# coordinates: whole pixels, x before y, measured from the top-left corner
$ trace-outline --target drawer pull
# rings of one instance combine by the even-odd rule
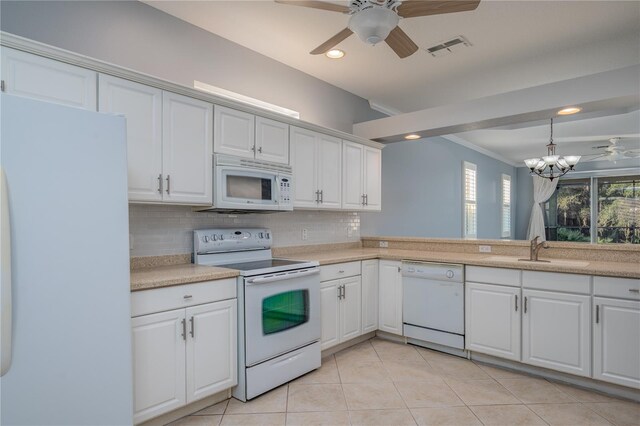
[[[188,300],[186,299],[190,299],[194,296],[190,295],[185,295],[184,294],[183,299]]]
[[[636,293],[640,293],[640,289],[629,289],[629,292]]]
[[[341,273],[345,273],[345,271],[344,270],[340,270],[337,272]]]

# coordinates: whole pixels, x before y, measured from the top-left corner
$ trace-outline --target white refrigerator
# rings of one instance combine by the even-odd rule
[[[2,169],[1,214],[0,355],[2,374],[0,378],[0,425],[126,425],[132,423],[133,407],[129,269],[126,135],[125,118],[6,95],[0,95],[0,157]]]

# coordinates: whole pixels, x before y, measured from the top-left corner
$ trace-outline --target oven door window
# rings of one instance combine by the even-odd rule
[[[309,321],[309,291],[306,289],[301,289],[275,294],[262,300],[262,327],[263,335],[268,335],[281,332],[296,327]]]
[[[273,198],[272,184],[273,180],[268,178],[230,174],[226,176],[226,196],[230,198],[259,201],[271,201]]]

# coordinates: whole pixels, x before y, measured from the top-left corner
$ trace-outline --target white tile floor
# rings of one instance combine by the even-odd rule
[[[373,339],[323,359],[321,368],[255,399],[247,403],[231,399],[174,422],[171,426],[250,425],[451,425],[603,425],[640,426],[640,404],[616,399],[605,395],[509,371],[477,364],[471,361],[408,345],[399,344],[379,339]]]

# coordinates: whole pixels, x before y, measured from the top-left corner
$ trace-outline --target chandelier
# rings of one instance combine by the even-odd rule
[[[541,177],[549,179],[551,181],[564,175],[568,172],[574,170],[574,166],[579,162],[581,156],[574,156],[576,155],[561,157],[555,153],[556,145],[553,141],[553,118],[551,118],[550,142],[547,145],[547,155],[540,158],[533,158],[524,160],[525,164],[530,170],[531,175],[537,175]]]

